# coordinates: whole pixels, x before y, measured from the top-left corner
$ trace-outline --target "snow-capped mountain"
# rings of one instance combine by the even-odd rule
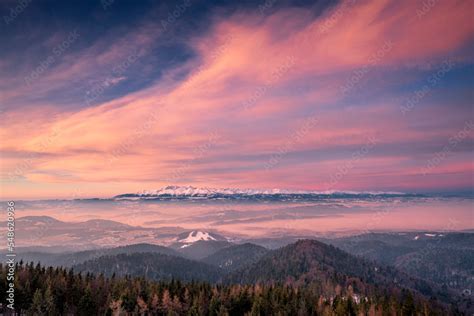
[[[292,191],[276,189],[268,190],[245,189],[223,188],[225,189],[207,188],[198,188],[190,186],[169,186],[155,190],[145,191],[140,193],[132,194],[125,194],[121,196],[133,195],[143,197],[166,196],[187,196],[191,197],[221,195],[260,195],[264,194],[268,195],[275,194],[302,194],[309,193],[309,191]]]
[[[413,240],[425,239],[433,238],[438,237],[442,237],[446,236],[444,234],[432,233],[426,233],[422,234],[417,234],[414,238],[413,236]]]
[[[204,241],[211,241],[209,242],[218,241],[227,241],[227,238],[224,237],[220,235],[211,232],[207,232],[195,230],[194,231],[186,232],[179,235],[178,236],[176,240],[176,244],[177,244],[179,248],[184,248],[188,247],[197,242]]]
[[[384,192],[370,191],[366,192],[344,191],[318,191],[296,190],[272,189],[265,190],[255,189],[247,189],[225,188],[221,189],[211,188],[198,188],[190,186],[168,186],[155,190],[145,191],[137,193],[131,193],[119,195],[114,197],[116,199],[149,199],[172,198],[253,198],[258,197],[262,198],[281,197],[291,197],[338,196],[405,196],[405,194],[400,192]]]
[[[200,259],[205,257],[219,250],[233,245],[227,238],[216,233],[196,230],[192,230],[194,231],[185,232],[178,235],[174,243],[170,247],[176,250],[183,255],[188,258],[195,259]]]

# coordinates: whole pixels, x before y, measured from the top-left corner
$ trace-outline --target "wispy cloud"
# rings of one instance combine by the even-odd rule
[[[1,150],[16,153],[2,157],[1,175],[4,180],[27,160],[28,168],[21,168],[21,176],[7,183],[2,194],[10,195],[20,191],[34,196],[44,184],[55,186],[57,195],[63,194],[72,184],[86,188],[89,183],[101,184],[104,189],[101,195],[116,193],[117,187],[108,184],[118,181],[123,189],[141,186],[145,182],[155,185],[165,184],[164,178],[193,184],[215,186],[278,187],[320,189],[351,157],[351,153],[365,144],[368,137],[376,137],[378,142],[371,153],[360,158],[334,189],[425,189],[470,186],[465,174],[473,171],[468,147],[462,145],[432,173],[437,182],[413,173],[423,162],[421,155],[429,157],[471,112],[468,105],[469,88],[460,78],[472,78],[472,55],[469,48],[473,41],[472,4],[467,1],[440,2],[420,18],[416,2],[379,1],[343,2],[315,15],[306,9],[296,8],[274,9],[262,15],[257,9],[245,9],[224,17],[212,16],[210,27],[185,34],[174,41],[163,35],[159,22],[146,20],[123,33],[113,30],[104,33],[100,40],[91,40],[79,28],[77,40],[30,85],[24,85],[23,78],[32,71],[23,69],[18,75],[1,75],[0,85],[5,92],[0,98],[6,109],[2,115],[5,123],[0,129],[2,139]],[[448,57],[456,64],[439,85],[406,116],[399,112],[412,92],[403,85],[426,79],[426,67],[435,69]],[[285,152],[285,158],[269,171],[263,167],[269,158],[312,115],[318,117],[318,122]],[[445,102],[435,99],[439,92],[458,83],[461,96]],[[212,130],[219,131],[219,136],[210,148],[195,159],[196,144],[205,143]],[[45,40],[51,52],[63,39],[65,32]],[[118,72],[114,70],[128,60],[132,53],[140,57]],[[184,161],[193,161],[178,178],[173,176]],[[23,54],[41,60],[49,54],[38,57],[34,51]],[[456,103],[460,111],[454,113],[448,109]],[[121,152],[119,159],[110,160],[111,154]],[[352,87],[345,92],[341,90],[349,81]],[[473,142],[470,133],[462,142]],[[356,82],[352,84],[353,75],[361,73]],[[390,150],[391,146],[404,149],[397,152]],[[58,132],[52,140],[49,136],[53,131]],[[425,122],[437,122],[420,128]],[[388,42],[390,47],[380,52]],[[41,153],[30,158],[32,152]],[[55,183],[63,183],[59,190]],[[175,59],[171,66],[165,63]]]

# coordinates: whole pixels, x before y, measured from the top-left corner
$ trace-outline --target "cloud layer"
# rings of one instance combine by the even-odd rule
[[[174,183],[218,187],[378,190],[456,190],[473,188],[472,154],[474,118],[472,114],[473,42],[472,3],[468,1],[441,1],[428,8],[417,2],[388,1],[349,1],[326,7],[275,7],[264,15],[255,8],[240,8],[222,16],[210,9],[209,27],[193,31],[183,26],[192,18],[191,9],[164,28],[162,21],[145,17],[134,27],[103,32],[100,38],[94,39],[79,25],[76,38],[71,39],[69,32],[60,32],[40,40],[46,54],[33,50],[16,53],[25,60],[36,60],[13,71],[11,65],[0,63],[3,74],[0,78],[3,123],[0,128],[2,159],[2,198],[68,197],[77,188],[86,196],[104,196]],[[179,37],[175,30],[189,30]],[[11,51],[10,61],[19,61]]]

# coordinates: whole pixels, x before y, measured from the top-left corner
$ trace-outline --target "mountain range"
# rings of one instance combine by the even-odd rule
[[[143,243],[117,247],[57,253],[19,250],[17,259],[49,266],[73,267],[75,271],[90,272],[96,274],[102,273],[106,276],[142,276],[155,280],[167,280],[178,279],[184,281],[198,280],[215,283],[241,284],[276,283],[299,286],[311,284],[329,295],[334,294],[334,289],[339,285],[346,290],[349,286],[360,295],[375,295],[378,291],[408,289],[427,298],[433,297],[441,302],[450,303],[469,309],[472,287],[474,234],[459,233],[412,232],[368,234],[319,241],[306,239],[296,241],[296,237],[281,238],[274,242],[282,247],[263,247],[269,244],[269,239],[235,242],[215,232],[193,230],[177,234],[168,247]]]
[[[114,199],[119,200],[154,199],[191,199],[195,198],[218,199],[271,199],[282,200],[295,198],[316,199],[332,197],[364,197],[377,196],[381,197],[388,196],[394,197],[399,196],[413,196],[413,194],[407,194],[400,192],[390,192],[368,191],[361,192],[355,191],[333,191],[335,190],[321,191],[293,190],[276,189],[264,190],[259,189],[211,188],[198,188],[191,186],[168,186],[163,188],[135,193],[128,193],[115,196]]]
[[[17,248],[19,259],[37,262],[50,266],[71,266],[103,256],[113,256],[118,254],[151,253],[180,257],[191,260],[197,260],[220,268],[227,271],[234,271],[244,263],[251,263],[268,251],[280,248],[303,239],[317,239],[325,243],[330,244],[351,254],[381,264],[394,267],[403,272],[418,278],[423,279],[468,295],[474,287],[474,234],[467,232],[444,232],[428,231],[385,233],[370,233],[339,238],[326,238],[310,236],[292,236],[257,238],[235,238],[235,236],[225,236],[215,231],[187,230],[180,228],[148,228],[132,226],[108,220],[94,220],[83,222],[63,222],[47,216],[17,218],[16,222],[18,229],[17,244],[26,244],[36,241],[43,246],[39,247],[34,244],[24,248]],[[27,231],[29,237],[25,242],[23,238]],[[98,247],[103,241],[104,247]],[[85,245],[85,249],[76,245]]]
[[[256,238],[240,238],[220,232],[195,229],[189,230],[177,227],[153,228],[134,226],[108,220],[92,220],[84,222],[65,222],[46,216],[28,216],[16,220],[19,229],[18,241],[28,232],[30,240],[33,235],[43,247],[32,246],[18,249],[17,259],[56,267],[71,267],[78,272],[102,273],[106,276],[142,276],[152,280],[167,281],[178,279],[186,282],[191,280],[230,284],[290,284],[294,286],[310,285],[331,296],[338,285],[347,290],[349,286],[360,295],[375,295],[381,291],[398,291],[405,288],[426,298],[432,297],[445,304],[452,303],[469,311],[474,284],[474,234],[470,232],[425,231],[370,233],[340,237],[327,238],[311,236],[283,236]],[[73,245],[81,243],[87,247],[83,250]],[[98,247],[104,240],[109,240],[105,247]]]
[[[132,276],[161,281],[181,280],[185,282],[198,281],[227,284],[284,284],[299,287],[310,287],[328,297],[340,294],[345,295],[354,295],[357,299],[390,293],[400,293],[404,290],[408,290],[421,298],[428,299],[436,299],[437,303],[446,306],[452,304],[468,311],[472,303],[471,299],[438,284],[411,276],[397,268],[354,256],[333,246],[314,240],[301,240],[279,249],[271,250],[250,243],[227,246],[200,260],[186,258],[186,253],[148,245],[131,245],[126,247],[110,249],[102,253],[96,253],[95,258],[92,253],[76,253],[76,262],[71,265],[75,272],[102,274],[107,277],[121,277]],[[196,244],[207,241],[199,240]]]

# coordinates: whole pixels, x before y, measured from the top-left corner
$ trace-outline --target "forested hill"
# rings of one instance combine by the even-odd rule
[[[338,285],[346,286],[350,285],[359,292],[373,293],[376,289],[385,291],[391,288],[402,287],[414,290],[426,296],[446,296],[448,293],[441,293],[439,288],[425,281],[411,277],[389,266],[379,265],[367,260],[353,256],[335,247],[313,240],[302,240],[295,243],[269,253],[253,264],[231,274],[227,278],[229,282],[240,283],[280,282],[301,285],[316,282],[322,287],[326,286],[333,288]]]
[[[396,293],[364,297],[356,296],[350,287],[341,292],[339,287],[334,295],[328,296],[314,288],[307,286],[298,287],[275,284],[271,285],[254,284],[250,285],[213,285],[201,282],[182,283],[174,280],[164,282],[150,281],[143,278],[107,278],[102,275],[82,274],[74,273],[72,269],[42,267],[38,265],[16,265],[15,307],[17,313],[35,315],[210,315],[383,315],[438,315],[459,314],[454,310],[447,310],[434,301],[429,301],[406,290]],[[5,302],[7,266],[0,265],[0,294],[2,302]]]
[[[103,256],[96,259],[87,261],[73,267],[79,271],[84,271],[93,272],[97,274],[103,273],[104,275],[109,277],[113,275],[122,276],[130,275],[135,276],[141,276],[153,280],[165,280],[178,279],[182,281],[202,281],[215,282],[219,279],[220,271],[209,265],[198,261],[190,260],[184,258],[162,254],[152,253],[135,253],[133,254],[120,254],[113,256]]]
[[[179,252],[145,245],[138,245],[106,250],[102,252],[66,254],[80,262],[71,268],[47,268],[33,264],[23,265],[20,260],[15,287],[17,307],[26,310],[41,310],[49,305],[47,314],[54,314],[49,309],[75,314],[90,309],[85,305],[90,304],[96,311],[88,315],[99,315],[108,311],[116,313],[118,308],[136,313],[142,308],[155,311],[150,314],[213,315],[211,306],[218,305],[221,314],[242,315],[253,309],[263,315],[272,315],[279,311],[292,311],[282,315],[292,315],[299,312],[304,314],[342,315],[382,310],[410,315],[409,311],[417,310],[422,315],[455,314],[457,309],[469,316],[474,308],[470,297],[460,296],[453,290],[419,278],[413,277],[398,269],[355,256],[337,248],[314,240],[301,240],[276,250],[269,250],[252,244],[228,245],[200,261],[182,257]],[[6,279],[3,274],[0,291],[5,295]],[[192,305],[202,309],[198,314],[193,312]],[[171,296],[164,295],[166,288]],[[175,287],[182,288],[180,293]]]

